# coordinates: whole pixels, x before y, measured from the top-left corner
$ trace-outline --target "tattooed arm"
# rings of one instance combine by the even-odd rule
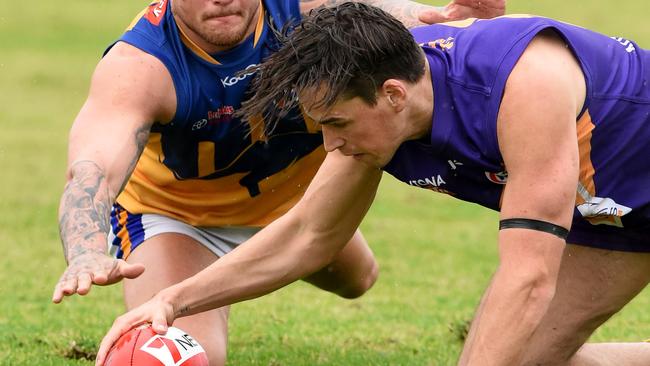
[[[505,13],[506,0],[453,0],[444,7],[438,7],[419,3],[419,2],[407,0],[358,0],[356,1],[379,7],[399,19],[407,28],[411,28],[427,24],[437,23],[462,19],[473,17],[480,18],[490,18],[502,15]],[[351,0],[300,0],[301,13],[306,13],[315,8],[322,6],[334,6]]]
[[[61,277],[55,288],[52,300],[57,304],[63,297],[75,294],[86,295],[93,284],[106,285],[120,281],[123,277],[132,278],[141,274],[144,269],[142,265],[133,265],[107,256],[107,237],[109,230],[109,216],[111,207],[132,172],[147,141],[152,121],[169,121],[174,112],[176,103],[172,80],[162,63],[153,57],[129,45],[119,42],[98,64],[92,79],[89,95],[73,124],[70,134],[68,158],[67,181],[59,207],[59,225],[64,254],[68,267]]]

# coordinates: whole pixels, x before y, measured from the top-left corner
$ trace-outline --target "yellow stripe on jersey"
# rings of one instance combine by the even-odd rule
[[[468,18],[466,19],[453,21],[441,23],[440,24],[453,27],[460,28],[466,28],[470,26],[480,19],[474,18]],[[531,18],[536,16],[528,14],[509,14],[493,18],[491,19],[508,18]]]
[[[214,172],[215,160],[215,142],[211,141],[202,141],[198,143],[198,170],[199,176],[208,176]]]
[[[526,14],[508,14],[497,17],[491,19],[508,18],[516,18],[514,19],[523,18],[530,18],[537,17],[536,15]]]
[[[125,30],[125,32],[131,30],[145,14],[148,11],[149,7],[145,7],[140,13],[139,12],[136,16]]]
[[[265,226],[288,211],[300,198],[316,173],[325,156],[325,151],[320,147],[284,169],[259,182],[260,194],[251,198],[247,188],[242,186],[238,181],[248,173],[237,173],[210,180],[199,179],[177,180],[172,173],[162,162],[164,158],[160,142],[161,137],[160,133],[152,133],[139,161],[127,185],[116,201],[131,213],[155,213],[175,218],[196,226]],[[203,169],[209,169],[206,164]]]
[[[465,28],[470,26],[479,19],[475,18],[466,18],[468,19],[439,23],[442,25],[454,27],[459,28]]]
[[[582,215],[584,219],[595,225],[604,224],[622,227],[621,217],[631,211],[629,207],[616,203],[613,199],[605,197],[598,197],[594,180],[595,170],[591,160],[591,147],[592,132],[595,127],[588,110],[587,110],[577,123],[577,130],[580,166],[578,188],[577,186],[576,206]]]
[[[213,64],[220,65],[221,63],[206,52],[201,48],[187,36],[181,27],[177,27],[179,31],[180,39],[185,45],[187,47],[200,57],[206,61]],[[260,2],[260,9],[256,26],[255,30],[254,43],[253,47],[256,47],[259,40],[261,36],[265,26],[264,19],[265,10],[261,1]]]
[[[177,26],[177,28],[179,31],[179,35],[181,40],[185,45],[187,47],[191,50],[197,55],[206,61],[213,64],[219,65],[220,63],[211,56],[190,39],[185,33],[182,28]]]
[[[123,252],[123,258],[127,258],[131,251],[131,242],[130,235],[127,228],[127,224],[128,212],[122,209],[118,214],[118,224],[121,229],[116,236],[121,239],[121,248]]]
[[[453,27],[460,28],[466,28],[470,26],[475,23],[479,19],[475,18],[467,18],[467,19],[445,22],[440,24]],[[486,21],[497,20],[503,18],[511,18],[515,19],[528,18],[542,17],[542,16],[527,14],[508,14],[489,19],[481,19],[479,20]],[[571,23],[560,21],[562,23],[581,28],[585,27]]]
[[[580,169],[579,174],[579,183],[578,194],[576,197],[576,205],[582,204],[588,201],[595,196],[595,184],[593,179],[595,172],[591,159],[591,146],[592,130],[595,128],[588,110],[586,110],[583,115],[577,123],[577,131],[579,154]]]
[[[264,28],[264,13],[265,13],[262,1],[260,0],[259,5],[260,10],[256,27],[255,31],[254,42],[253,47],[256,47],[259,40],[262,34],[262,32]]]

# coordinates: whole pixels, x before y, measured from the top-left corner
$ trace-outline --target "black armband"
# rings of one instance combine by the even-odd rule
[[[555,224],[543,221],[533,219],[519,218],[511,218],[499,221],[499,230],[511,228],[518,228],[534,230],[540,231],[552,234],[566,241],[569,231],[565,228]]]

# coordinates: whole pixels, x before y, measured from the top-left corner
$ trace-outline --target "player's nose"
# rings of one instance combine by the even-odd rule
[[[324,142],[324,147],[327,152],[332,152],[336,150],[341,148],[346,142],[339,136],[329,128],[327,126],[323,126],[322,130]]]

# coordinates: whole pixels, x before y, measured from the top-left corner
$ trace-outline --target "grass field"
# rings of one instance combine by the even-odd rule
[[[0,273],[0,365],[90,365],[96,345],[114,319],[123,310],[119,287],[95,288],[87,298],[76,297],[55,306],[50,303],[51,290],[65,266],[58,237],[56,212],[64,181],[67,131],[86,94],[90,75],[105,46],[116,38],[146,2],[118,0],[110,1],[72,0],[65,2],[24,3],[8,1],[0,2],[0,167],[7,174],[0,179],[0,247],[3,255]],[[464,329],[496,264],[495,213],[422,190],[409,189],[386,176],[376,203],[362,226],[381,264],[380,280],[370,292],[359,300],[347,301],[298,283],[265,297],[232,307],[229,357],[231,365],[452,365],[458,354]],[[647,18],[650,8],[646,0],[592,1],[541,0],[535,1],[510,1],[508,11],[551,16],[609,34],[635,39],[646,48],[650,47],[650,29]],[[650,296],[646,290],[595,334],[593,340],[636,341],[650,337]]]

